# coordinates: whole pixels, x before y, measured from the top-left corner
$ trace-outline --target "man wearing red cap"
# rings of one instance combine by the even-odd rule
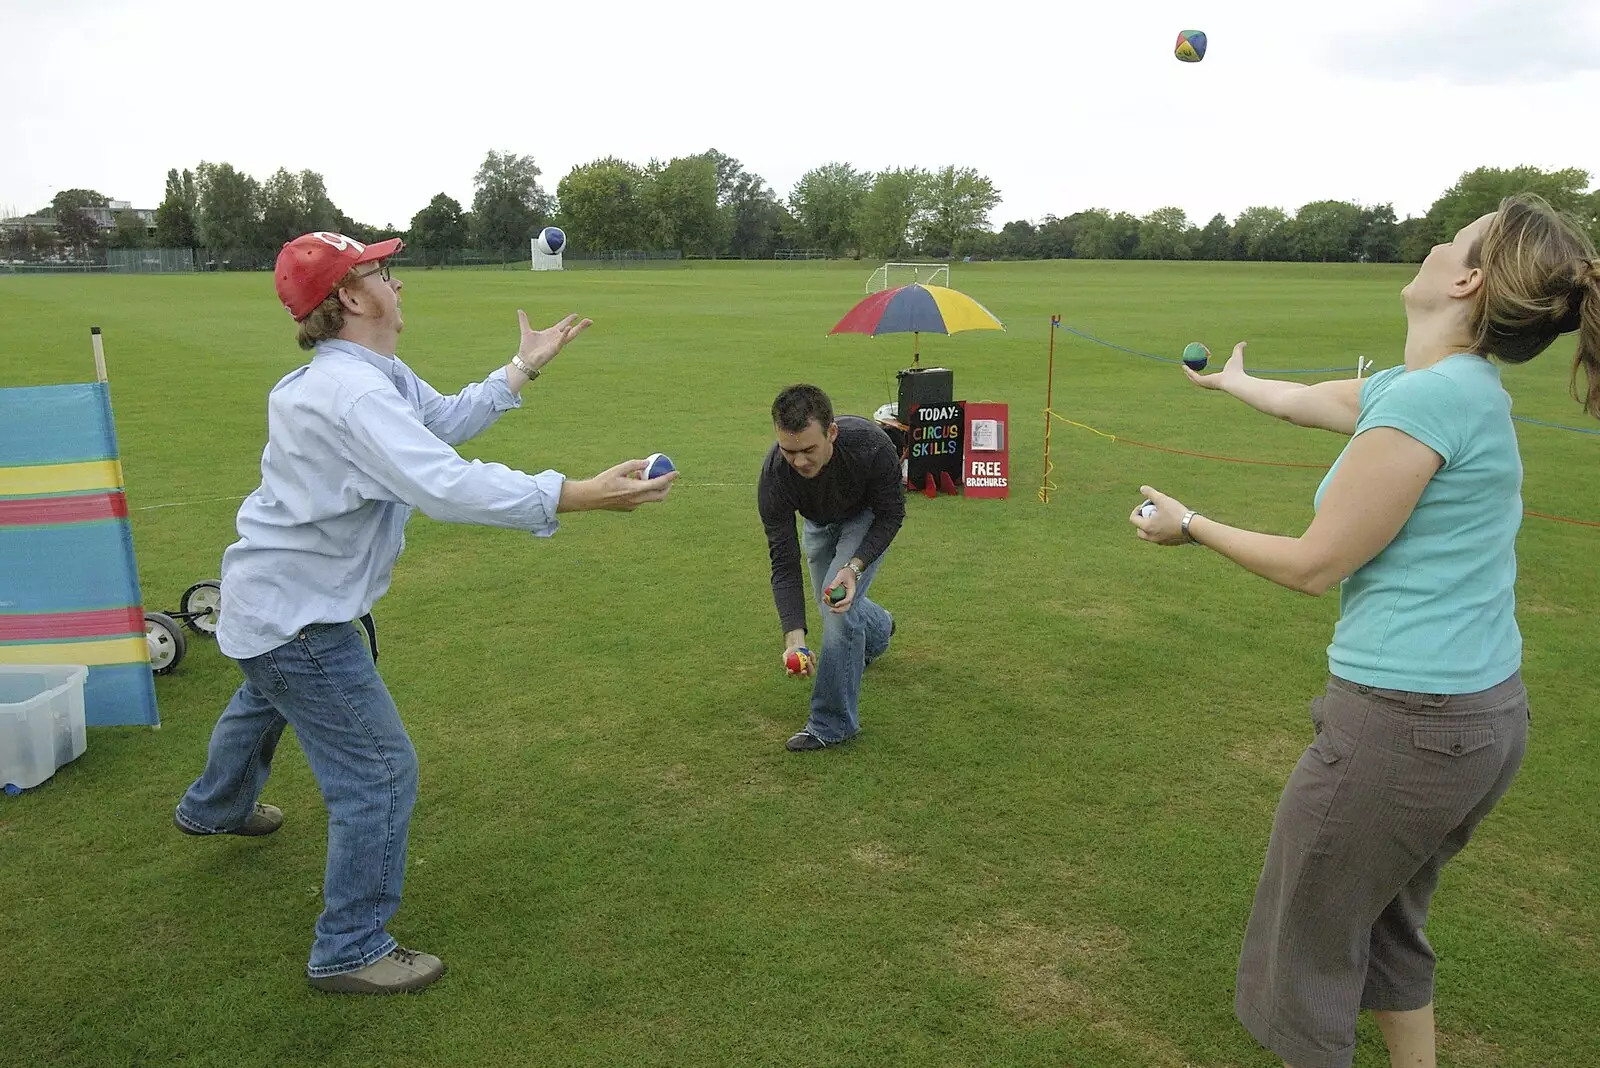
[[[298,344],[314,356],[271,390],[261,483],[237,514],[238,540],[223,553],[218,648],[238,662],[245,677],[212,732],[205,770],[178,803],[173,820],[188,835],[266,835],[282,826],[282,811],[258,801],[282,729],[292,724],[330,812],[324,898],[306,971],[312,986],[336,993],[389,993],[421,989],[445,972],[439,958],[404,948],[385,929],[400,903],[410,817],[418,786],[417,756],[376,666],[375,631],[370,653],[359,627],[388,588],[413,508],[441,520],[555,534],[558,513],[596,509],[629,511],[664,498],[676,473],[644,481],[644,460],[626,461],[586,481],[569,480],[551,469],[534,476],[496,463],[465,460],[452,448],[489,428],[563,347],[591,324],[574,316],[536,332],[520,310],[521,344],[509,364],[453,396],[442,396],[394,356],[400,331],[402,282],[391,277],[387,260],[403,247],[398,239],[366,245],[338,234],[317,231],[283,246],[274,275],[278,296],[298,325]]]

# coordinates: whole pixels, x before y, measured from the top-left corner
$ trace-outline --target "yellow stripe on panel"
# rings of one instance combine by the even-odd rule
[[[23,665],[82,665],[91,667],[149,662],[148,642],[144,636],[93,641],[14,644],[0,644],[0,663]]]
[[[118,460],[103,460],[66,464],[0,467],[0,496],[30,496],[99,490],[119,490],[123,488],[123,473]]]

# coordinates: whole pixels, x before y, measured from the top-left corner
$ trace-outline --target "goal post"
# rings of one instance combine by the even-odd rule
[[[865,292],[870,293],[916,283],[949,287],[949,263],[906,263],[888,262],[874,270],[866,283]]]

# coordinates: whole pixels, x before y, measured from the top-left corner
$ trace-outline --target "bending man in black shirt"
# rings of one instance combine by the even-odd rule
[[[899,458],[886,433],[870,420],[846,415],[835,421],[829,397],[814,385],[794,385],[780,392],[772,408],[776,441],[764,461],[758,488],[759,509],[769,544],[774,599],[785,636],[785,654],[806,644],[806,604],[799,555],[803,546],[822,619],[823,638],[816,667],[807,725],[786,742],[791,751],[816,750],[848,740],[859,731],[858,700],[864,666],[887,651],[895,626],[891,614],[865,596],[885,552],[903,522],[905,510]],[[825,602],[824,590],[842,583],[846,596],[834,606]],[[803,536],[797,540],[795,513],[803,517]]]

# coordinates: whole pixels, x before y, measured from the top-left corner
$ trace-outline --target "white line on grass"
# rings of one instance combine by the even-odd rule
[[[244,500],[246,496],[230,496],[191,501],[166,502],[158,504],[139,506],[133,509],[137,511],[154,510],[214,503],[239,501]],[[700,483],[696,482],[689,485],[706,488],[755,488],[755,483]]]

